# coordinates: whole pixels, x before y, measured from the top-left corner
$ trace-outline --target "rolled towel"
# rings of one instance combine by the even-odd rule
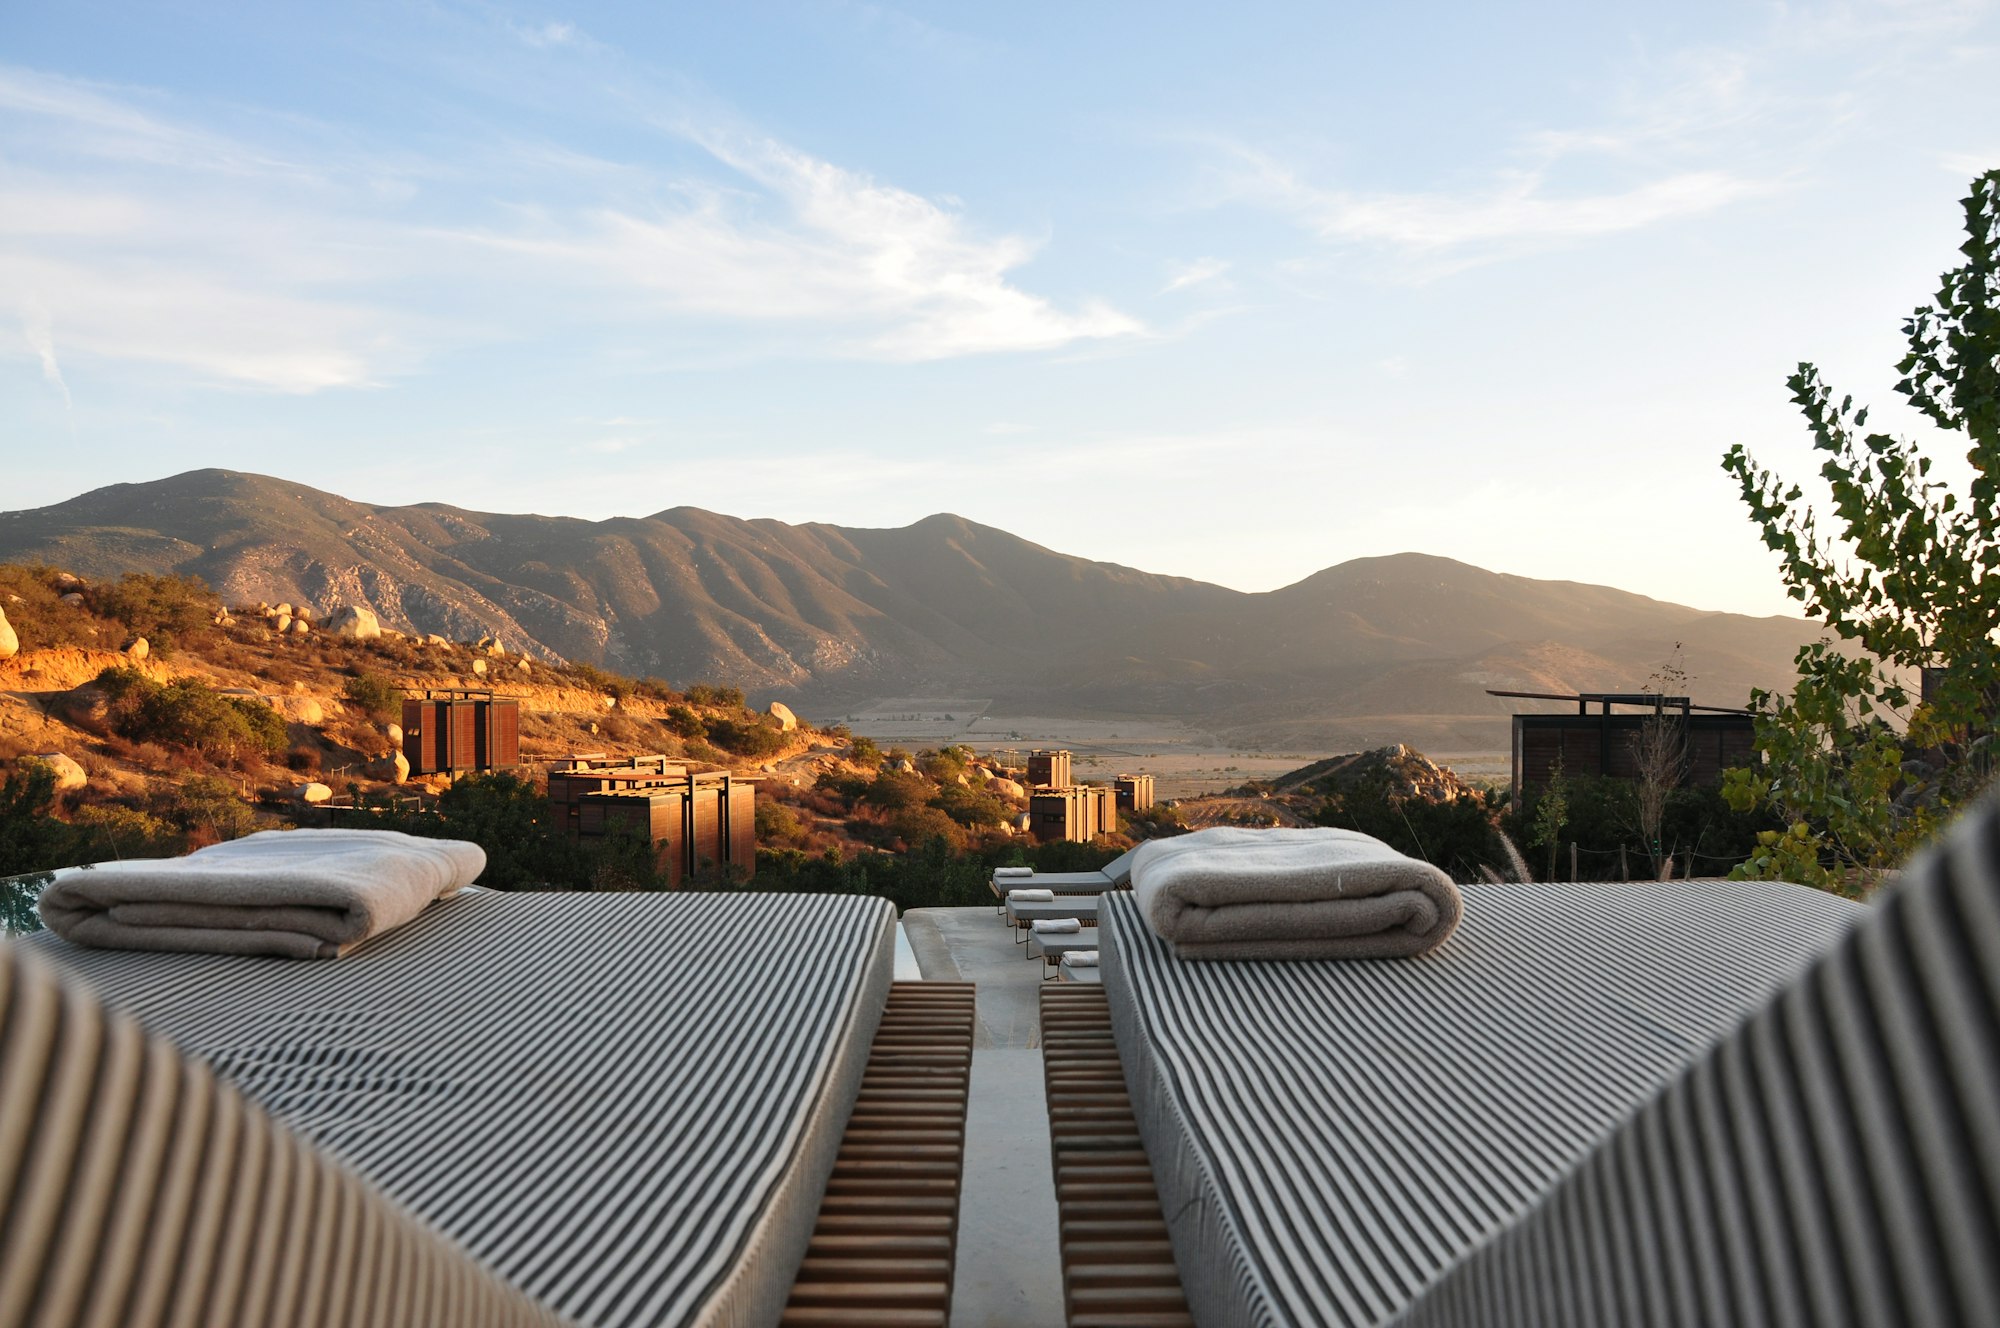
[[[1020,878],[1029,878],[1035,875],[1035,869],[1031,867],[1003,866],[994,869],[993,876],[997,879]]]
[[[1053,890],[1038,888],[1011,889],[1008,893],[1008,901],[1018,903],[1053,902],[1055,896]]]
[[[43,921],[54,933],[78,945],[115,949],[333,958],[416,917],[435,900],[448,897],[475,880],[485,868],[486,855],[476,844],[365,830],[266,831],[177,858],[130,860],[62,871],[38,900]]]
[[[1443,942],[1457,926],[1463,907],[1457,887],[1436,866],[1405,856],[1370,836],[1342,829],[1245,829],[1224,827],[1142,844],[1134,857],[1133,892],[1147,924],[1184,959],[1291,959],[1407,957],[1425,953]]]
[[[1094,968],[1099,966],[1099,950],[1092,950],[1073,951],[1064,956],[1064,961],[1073,968],[1082,967]]]
[[[1073,918],[1066,919],[1045,919],[1035,920],[1032,924],[1032,930],[1039,934],[1072,934],[1080,931],[1080,921]]]

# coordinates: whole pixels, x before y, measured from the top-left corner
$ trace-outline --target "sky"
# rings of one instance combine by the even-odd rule
[[[1703,608],[1783,613],[1783,587],[1718,459],[1735,442],[1790,476],[1814,469],[1785,378],[1804,359],[1907,433],[1922,429],[1892,394],[1902,320],[1955,261],[1970,178],[2000,164],[2000,20],[1989,3],[1707,4],[876,4],[118,3],[0,6],[0,510],[46,505],[94,487],[213,466],[279,475],[360,500],[606,518],[690,505],[746,517],[890,527],[948,510],[1069,553],[1264,591],[1350,558],[1416,549],[1522,575],[1606,583]]]

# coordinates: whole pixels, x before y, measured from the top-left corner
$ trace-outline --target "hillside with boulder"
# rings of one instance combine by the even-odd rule
[[[0,513],[0,560],[45,562],[100,581],[131,571],[200,575],[232,604],[285,603],[358,640],[374,629],[462,642],[488,637],[533,660],[577,660],[628,674],[707,678],[806,714],[841,715],[881,696],[956,695],[992,698],[994,713],[1140,718],[1197,726],[1230,743],[1272,750],[1335,750],[1408,742],[1443,751],[1499,750],[1506,743],[1507,715],[1521,704],[1487,691],[1634,690],[1676,652],[1704,703],[1742,705],[1753,687],[1788,687],[1797,648],[1818,635],[1803,619],[1711,613],[1602,586],[1512,576],[1414,552],[1351,560],[1274,591],[1253,593],[1071,556],[947,513],[889,530],[745,520],[686,507],[603,521],[473,512],[439,503],[373,506],[268,476],[212,470],[102,488],[42,509]]]

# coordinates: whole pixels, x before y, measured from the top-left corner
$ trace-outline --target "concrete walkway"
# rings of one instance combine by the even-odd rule
[[[970,980],[977,984],[977,1014],[952,1318],[952,1328],[1063,1328],[1060,1252],[1039,1037],[1038,994],[1042,963],[1028,960],[1005,923],[991,908],[917,909],[903,915],[903,928],[925,980]]]

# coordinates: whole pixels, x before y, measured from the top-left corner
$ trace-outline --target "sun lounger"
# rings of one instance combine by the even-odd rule
[[[1044,902],[1008,901],[1003,907],[1008,924],[1020,931],[1027,931],[1036,920],[1066,918],[1075,919],[1086,926],[1095,926],[1098,916],[1099,896],[1081,896]]]
[[[807,1322],[817,1310],[786,1307],[789,1289],[842,1281],[833,1301],[856,1306],[852,1277],[828,1265],[856,1255],[853,1236],[803,1262],[816,1225],[853,1208],[871,1231],[956,1177],[956,1162],[921,1186],[883,1189],[865,1138],[852,1162],[838,1163],[850,1117],[864,1136],[907,1098],[941,1129],[962,1129],[964,1058],[939,1057],[890,1001],[895,925],[887,901],[851,897],[699,894],[476,894],[440,902],[416,920],[334,962],[83,950],[47,935],[12,943],[204,1063],[289,1130],[358,1175],[368,1200],[399,1212],[538,1316],[580,1325]],[[319,1240],[345,1239],[322,1223],[310,1236],[277,1248],[277,1228],[255,1229],[241,1249],[271,1257],[246,1277],[273,1276],[285,1296]],[[71,1117],[85,1129],[143,1148],[153,1136],[142,1114]],[[6,1130],[22,1108],[74,1112],[80,1103],[50,1090],[37,1103],[0,1091]],[[948,1258],[943,1290],[927,1285],[919,1296],[941,1324],[949,1296]],[[893,1032],[883,1068],[870,1062],[877,1025]],[[446,1322],[423,1312],[341,1322]],[[935,1223],[930,1237],[954,1234],[956,1197]],[[952,1017],[970,1043],[969,991]],[[698,972],[687,961],[697,953],[728,957]],[[499,1312],[450,1322],[521,1322]]]
[[[1707,881],[1615,886],[1467,886],[1460,932],[1431,956],[1404,961],[1183,963],[1143,926],[1127,896],[1105,900],[1102,997],[1079,991],[1069,1002],[1103,1000],[1157,1199],[1128,1184],[1113,1205],[1080,1184],[1093,1146],[1130,1158],[1129,1138],[1100,1111],[1094,1138],[1074,1127],[1055,1141],[1065,1227],[1085,1224],[1070,1202],[1094,1203],[1093,1239],[1141,1242],[1168,1233],[1193,1319],[1199,1323],[1385,1325],[1401,1328],[1798,1322],[1980,1324],[2000,1313],[1994,1218],[2000,1204],[2000,805],[1989,803],[1872,908],[1788,885]],[[1135,1274],[1125,1287],[1100,1288],[1091,1310],[1164,1309],[1172,1291]],[[1044,1032],[1051,1053],[1069,1075],[1082,1005],[1070,1003]],[[1050,1065],[1052,1111],[1081,1111],[1067,1088],[1059,1099]]]
[[[1128,850],[1099,870],[1068,873],[1037,873],[1027,876],[991,876],[989,885],[996,899],[1004,901],[1008,890],[1019,888],[1046,888],[1061,894],[1096,894],[1116,889],[1128,889],[1131,882],[1131,861],[1136,850]]]
[[[1062,982],[1086,984],[1100,984],[1102,979],[1098,965],[1078,964],[1076,955],[1073,953],[1062,956],[1058,965],[1058,980]]]
[[[1083,927],[1075,933],[1051,934],[1029,931],[1026,946],[1030,957],[1041,957],[1046,968],[1055,968],[1063,955],[1075,950],[1093,950],[1098,948],[1098,930],[1094,927]]]

